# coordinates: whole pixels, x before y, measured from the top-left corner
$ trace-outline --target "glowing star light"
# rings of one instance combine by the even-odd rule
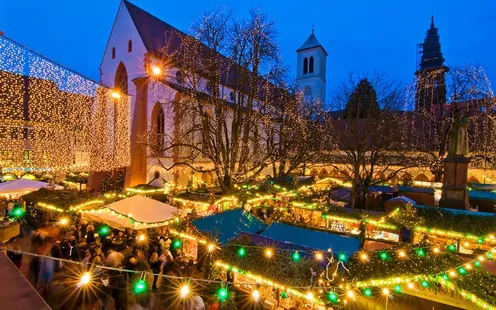
[[[182,287],[181,286],[180,293],[181,298],[184,298],[188,295],[190,290],[188,285],[186,285]]]
[[[80,283],[81,285],[85,285],[89,283],[90,283],[91,279],[91,274],[88,272],[85,273],[81,276],[79,284]]]
[[[252,296],[255,301],[258,302],[260,297],[260,292],[258,290],[254,290],[252,293]]]
[[[156,76],[161,75],[162,71],[162,69],[160,67],[156,66],[152,66],[152,74]]]
[[[266,249],[264,253],[266,254],[264,255],[268,258],[271,258],[273,255],[273,253],[271,249]]]
[[[142,235],[139,235],[138,240],[139,241],[141,242],[146,240],[146,236],[144,234],[140,234]]]
[[[213,252],[215,248],[215,246],[213,244],[209,244],[207,248],[209,252]]]

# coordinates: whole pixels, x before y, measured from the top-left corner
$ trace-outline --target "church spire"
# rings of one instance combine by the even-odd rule
[[[420,65],[420,69],[425,69],[438,68],[442,67],[444,63],[444,59],[441,51],[440,36],[439,38],[438,30],[435,26],[434,21],[434,16],[431,16],[431,22],[430,29],[427,31],[425,39],[423,44],[423,48]]]

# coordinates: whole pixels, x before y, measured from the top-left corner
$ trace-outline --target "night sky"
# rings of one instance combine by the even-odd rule
[[[217,0],[203,1],[130,0],[135,4],[185,32],[195,17],[217,5],[223,5],[234,9],[237,17],[246,16],[250,8],[258,7],[270,14],[277,24],[281,49],[285,64],[291,66],[291,70],[295,72],[296,49],[308,38],[314,23],[316,36],[329,54],[327,64],[327,92],[329,93],[352,72],[362,74],[379,69],[387,72],[389,77],[405,84],[411,83],[416,66],[416,44],[421,43],[430,24],[431,15],[435,15],[435,21],[440,33],[443,52],[448,66],[471,64],[483,65],[492,81],[496,81],[496,0],[477,0],[477,6],[465,0],[423,0],[409,1],[387,0],[306,1],[286,0]],[[112,25],[119,6],[120,0],[86,0],[82,1],[54,0],[0,0],[0,28],[7,36],[36,51],[95,80],[99,79],[98,70]]]

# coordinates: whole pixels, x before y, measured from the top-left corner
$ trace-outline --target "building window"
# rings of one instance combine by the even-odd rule
[[[23,155],[24,161],[25,161],[29,162],[31,158],[31,151],[29,150],[24,150],[24,154]]]
[[[164,143],[164,137],[165,121],[165,117],[163,109],[160,106],[157,116],[157,125],[156,129],[157,139],[157,145],[160,152],[162,152],[163,147]]]
[[[129,40],[128,43],[128,53],[132,52],[132,40]]]
[[[113,47],[112,50],[112,59],[115,59],[116,53],[115,47]]]
[[[175,75],[175,76],[177,83],[182,84],[183,84],[184,80],[183,74],[182,71],[178,70]]]
[[[128,94],[128,78],[127,71],[125,66],[121,61],[116,71],[116,73],[114,83],[114,88],[118,90],[122,93],[124,94]]]
[[[307,74],[308,72],[308,60],[309,59],[305,58],[303,64],[303,74]]]
[[[309,73],[313,73],[314,71],[314,57],[310,57],[309,66]]]
[[[233,91],[232,90],[229,94],[229,98],[231,102],[234,102],[235,100],[235,95]]]

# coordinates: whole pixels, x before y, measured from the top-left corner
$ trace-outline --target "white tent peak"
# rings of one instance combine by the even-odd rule
[[[165,203],[139,195],[137,195],[121,200],[120,200],[105,206],[105,212],[87,213],[88,217],[94,220],[108,223],[112,226],[141,229],[152,227],[154,223],[168,221],[185,214],[185,211]],[[137,226],[133,225],[129,219],[131,218],[138,222],[144,223]],[[118,214],[123,215],[127,217],[119,217]],[[113,211],[119,214],[111,213]],[[146,224],[150,222],[150,226]]]
[[[4,183],[0,183],[0,195],[12,195],[17,194],[21,195],[27,192],[32,191],[36,191],[41,188],[50,186],[49,183],[33,180],[23,179],[18,179]]]

